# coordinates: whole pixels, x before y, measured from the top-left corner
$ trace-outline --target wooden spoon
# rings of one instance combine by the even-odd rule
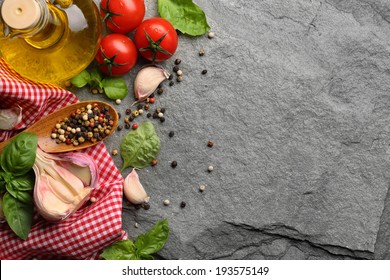
[[[71,113],[75,112],[76,110],[86,106],[89,104],[97,104],[100,109],[107,106],[109,115],[112,117],[113,123],[110,133],[105,136],[101,141],[106,139],[110,135],[114,132],[118,124],[118,119],[119,119],[117,111],[113,107],[107,103],[101,101],[95,100],[88,100],[69,105],[58,110],[44,117],[23,131],[26,132],[30,132],[34,133],[38,135],[38,146],[44,151],[48,153],[59,153],[73,151],[82,149],[93,146],[100,142],[100,141],[92,142],[88,140],[76,146],[72,144],[68,144],[64,143],[57,144],[55,140],[51,138],[52,130],[58,122],[70,117]],[[14,138],[12,138],[0,143],[0,153],[3,149],[3,148]]]

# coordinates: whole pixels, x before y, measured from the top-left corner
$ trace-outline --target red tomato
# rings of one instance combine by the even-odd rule
[[[144,0],[101,0],[100,5],[100,13],[102,17],[105,22],[108,29],[115,33],[125,34],[130,32],[136,28],[142,21],[145,15],[145,7]]]
[[[129,72],[133,68],[136,63],[138,55],[136,46],[130,38],[126,36],[121,34],[117,34],[113,33],[106,36],[102,38],[99,49],[95,58],[99,68],[104,74],[111,76],[121,76]]]
[[[146,20],[141,23],[136,30],[134,37],[135,44],[143,57],[150,61],[157,62],[163,61],[169,59],[175,52],[177,48],[178,44],[178,37],[175,29],[170,22],[162,18],[155,17]]]

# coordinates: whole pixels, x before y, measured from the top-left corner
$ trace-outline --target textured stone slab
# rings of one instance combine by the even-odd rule
[[[148,211],[124,204],[123,223],[131,238],[149,229],[157,219],[169,218],[171,236],[165,248],[159,253],[159,257],[173,259],[310,259],[389,258],[389,222],[390,202],[388,196],[390,172],[390,70],[390,4],[384,0],[371,1],[269,0],[221,0],[215,1],[195,0],[205,11],[216,37],[210,41],[206,36],[191,38],[180,35],[179,48],[175,57],[182,59],[183,82],[172,87],[165,86],[165,93],[157,97],[157,106],[166,107],[166,122],[162,123],[153,120],[162,143],[159,164],[139,171],[140,178],[151,197],[151,207]],[[120,139],[128,132],[123,129],[106,142],[109,149],[119,148]],[[134,100],[131,94],[117,108],[123,112]],[[146,1],[149,16],[156,14],[155,1]],[[140,61],[129,77],[130,89],[135,74],[144,61]],[[92,98],[84,89],[80,94],[81,99]],[[206,185],[206,192],[200,193],[198,189],[200,184]],[[169,167],[172,160],[179,162],[176,169]],[[162,64],[169,69],[173,66],[173,60]],[[214,148],[207,147],[207,140],[215,141]],[[163,199],[170,199],[171,205],[163,206]],[[198,52],[203,47],[206,55],[200,58]],[[119,156],[114,158],[119,168],[122,162]],[[169,130],[176,132],[173,138],[168,137]],[[214,167],[213,173],[206,172],[209,165]],[[204,69],[209,70],[205,76],[199,73]],[[182,201],[186,202],[185,209],[179,206]],[[124,177],[129,173],[129,169],[123,172]],[[134,227],[135,222],[139,223],[139,228]]]

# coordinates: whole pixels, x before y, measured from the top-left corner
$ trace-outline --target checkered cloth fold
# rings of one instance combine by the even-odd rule
[[[79,151],[88,154],[95,160],[99,168],[99,177],[98,186],[93,190],[91,197],[96,197],[96,202],[84,206],[65,220],[58,223],[49,223],[36,214],[33,225],[27,240],[23,241],[15,235],[5,222],[0,224],[0,259],[29,259],[33,258],[40,259],[96,259],[103,248],[118,240],[128,238],[122,228],[122,209],[123,177],[117,169],[104,144],[100,143],[92,147]],[[46,115],[66,105],[78,102],[78,98],[72,93],[55,86],[35,83],[25,79],[9,68],[4,61],[0,59],[0,108],[8,108],[17,105],[21,106],[23,110],[23,118],[21,123],[11,131],[0,130],[0,142],[5,140],[21,131]]]

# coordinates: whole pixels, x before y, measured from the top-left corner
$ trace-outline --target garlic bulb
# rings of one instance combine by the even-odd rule
[[[137,74],[134,83],[134,89],[135,97],[138,101],[142,101],[149,97],[152,93],[156,90],[160,83],[169,78],[170,74],[163,68],[159,66],[155,65],[151,65],[142,68]]]
[[[22,108],[19,106],[7,109],[0,109],[0,129],[3,130],[10,130],[12,129],[21,122],[22,118]]]
[[[131,173],[128,174],[124,181],[124,194],[128,201],[134,204],[139,204],[148,202],[150,197],[148,196],[141,183],[140,182],[139,177],[134,168]]]
[[[96,185],[98,176],[96,163],[87,155],[82,153],[73,153],[57,155],[48,154],[37,148],[36,160],[33,169],[36,176],[36,180],[34,190],[34,201],[40,215],[48,221],[59,221],[65,219],[71,214],[78,210],[88,198],[91,191]]]

